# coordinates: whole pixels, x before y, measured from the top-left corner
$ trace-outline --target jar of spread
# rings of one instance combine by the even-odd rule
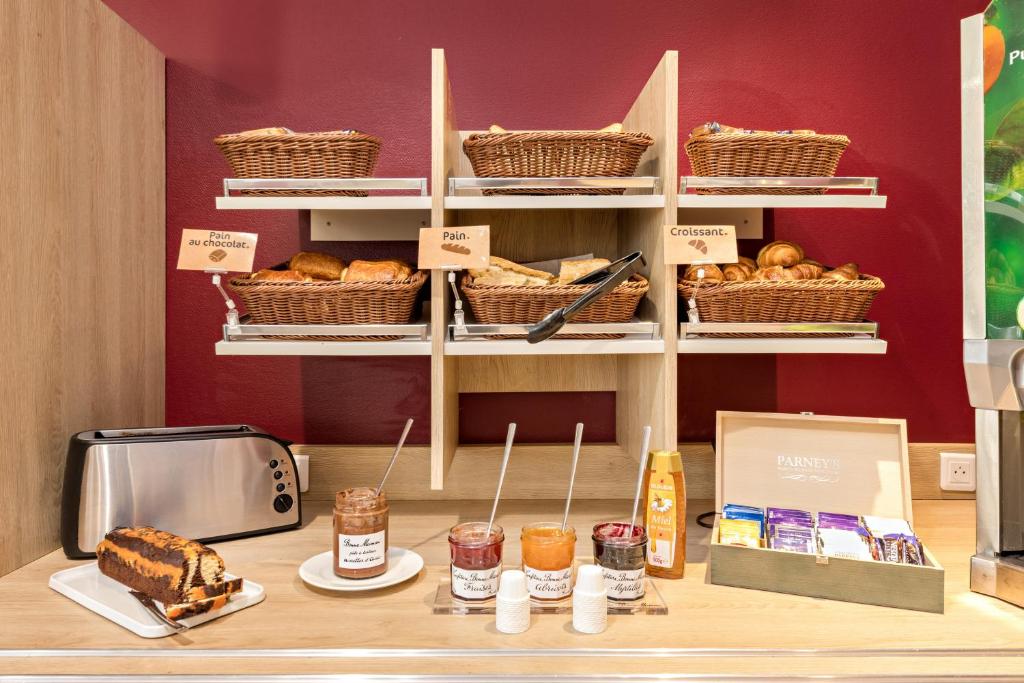
[[[522,569],[526,576],[529,594],[533,599],[543,601],[560,600],[568,597],[572,594],[574,558],[576,538],[575,531],[572,527],[561,528],[561,524],[553,523],[540,523],[523,527],[521,537]]]
[[[337,492],[334,511],[334,573],[340,577],[352,579],[371,578],[387,572],[388,530],[388,517],[389,507],[383,490],[378,496],[374,488],[359,487]]]
[[[451,564],[451,593],[456,598],[467,601],[479,601],[493,598],[497,593],[502,564],[502,554],[504,537],[502,527],[492,524],[488,535],[488,524],[483,522],[468,522],[456,525],[450,530],[449,537]]]
[[[648,539],[644,528],[638,525],[634,526],[631,537],[629,533],[629,524],[620,522],[599,523],[593,528],[594,562],[601,567],[605,578],[608,599],[624,601],[636,600],[643,597],[647,544]]]

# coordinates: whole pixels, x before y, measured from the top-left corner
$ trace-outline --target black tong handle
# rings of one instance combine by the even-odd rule
[[[570,305],[553,311],[546,316],[538,323],[527,329],[527,342],[533,344],[538,343],[551,337],[585,308],[614,289],[632,275],[638,262],[647,265],[641,251],[636,251],[611,263],[603,268],[587,274],[569,284],[595,284],[595,286]]]

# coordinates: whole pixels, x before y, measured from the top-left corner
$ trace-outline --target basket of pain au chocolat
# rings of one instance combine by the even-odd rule
[[[610,265],[610,261],[604,258],[561,261],[558,275],[519,264],[507,259],[491,256],[488,268],[471,269],[462,277],[460,289],[468,302],[477,323],[504,325],[531,325],[537,323],[554,310],[569,306],[597,284],[574,285],[570,283],[584,275]],[[635,274],[615,288],[586,307],[573,319],[573,323],[622,323],[631,321],[640,302],[649,289],[649,281],[641,275]],[[557,338],[609,339],[622,337],[622,334],[566,334]],[[493,335],[494,339],[522,338],[526,335]]]
[[[226,579],[224,561],[214,550],[200,543],[149,527],[119,527],[108,533],[96,548],[98,568],[101,573],[129,588],[144,600],[160,602],[168,619],[176,621],[222,609],[234,595],[242,591],[243,579],[239,577]]]
[[[854,262],[831,269],[814,260],[806,258],[804,251],[797,243],[776,240],[762,248],[755,259],[740,257],[739,263],[720,265],[690,265],[676,285],[685,307],[691,299],[695,302],[700,322],[731,323],[848,323],[865,321],[874,299],[885,288],[882,280],[875,276],[863,274]],[[767,336],[845,336],[837,333],[779,334],[721,333],[712,336],[732,337]]]
[[[400,325],[412,322],[419,292],[427,280],[427,273],[415,270],[405,262],[393,259],[344,261],[332,255],[315,252],[300,252],[284,263],[230,281],[230,288],[240,296],[253,324],[264,325]],[[329,341],[385,341],[399,339],[402,335],[352,336],[306,335],[301,337],[277,336],[273,339],[296,339]]]

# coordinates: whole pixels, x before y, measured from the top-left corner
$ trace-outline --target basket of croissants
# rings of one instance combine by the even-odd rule
[[[371,177],[378,159],[381,143],[378,137],[354,130],[300,133],[283,127],[273,127],[217,136],[214,141],[229,163],[236,178],[345,178]],[[244,190],[244,195],[331,196],[367,196],[365,191],[333,190]]]
[[[652,137],[644,133],[624,131],[622,123],[614,123],[600,130],[550,131],[525,131],[511,132],[493,124],[486,133],[473,133],[463,141],[463,150],[471,163],[475,176],[483,178],[545,177],[624,177],[633,175],[643,154],[654,141]],[[559,189],[516,189],[484,190],[482,194],[624,194],[624,189],[604,188],[563,188]]]
[[[405,324],[411,321],[418,293],[427,280],[426,272],[413,270],[408,264],[398,260],[353,260],[349,264],[332,255],[315,252],[299,252],[286,263],[230,280],[230,288],[240,296],[253,323],[264,325],[300,325]],[[400,336],[303,336],[302,339],[345,340],[392,340]]]
[[[561,261],[558,275],[519,264],[503,258],[491,256],[489,266],[481,269],[471,269],[462,278],[460,288],[468,303],[477,322],[487,324],[521,325],[537,323],[554,310],[570,305],[596,285],[573,285],[569,283],[584,275],[609,265],[608,259],[594,258]],[[631,321],[640,302],[649,289],[649,282],[642,276],[635,274],[584,309],[573,319],[572,323],[618,323]],[[578,335],[559,335],[559,338],[619,338],[622,334],[582,334]],[[494,336],[494,338],[509,338],[516,335]]]
[[[740,262],[726,265],[690,265],[678,283],[679,294],[686,300],[693,299],[701,322],[786,322],[807,323],[864,321],[871,304],[884,285],[878,277],[862,274],[856,264],[850,263],[834,268],[827,268],[818,262],[807,258],[799,245],[789,241],[775,241],[762,248],[755,259],[740,256]]]

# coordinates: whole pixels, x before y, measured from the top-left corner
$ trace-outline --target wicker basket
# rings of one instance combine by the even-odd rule
[[[706,177],[763,177],[790,176],[807,177],[811,176],[830,177],[834,175],[841,155],[850,142],[842,135],[756,133],[719,133],[690,138],[684,146],[694,175]],[[700,188],[698,194],[824,194],[825,188]]]
[[[377,137],[357,132],[322,132],[316,133],[268,134],[231,134],[219,136],[213,140],[227,159],[236,178],[354,178],[371,176],[378,159],[381,141]],[[367,196],[365,191],[325,190],[246,190],[242,194],[270,196]]]
[[[463,148],[472,165],[475,176],[483,178],[546,177],[624,177],[634,175],[642,155],[655,140],[645,133],[620,133],[589,131],[533,131],[510,133],[480,133],[470,135],[463,143]],[[624,189],[602,188],[585,188],[581,189],[518,189],[484,190],[483,194],[522,194],[537,195],[560,194],[624,194]]]
[[[775,323],[863,322],[876,295],[885,288],[883,282],[875,276],[863,275],[857,281],[839,281],[828,279],[785,281],[751,281],[702,284],[698,287],[696,282],[679,280],[678,285],[679,294],[687,301],[696,293],[696,305],[701,322],[730,323]],[[766,336],[759,334],[723,334],[715,336]]]
[[[996,327],[1007,328],[1017,326],[1017,306],[1024,297],[1024,289],[1015,286],[999,284],[986,284],[986,316],[988,324]]]
[[[537,323],[554,310],[567,306],[591,289],[595,285],[551,285],[533,286],[475,285],[471,274],[462,276],[461,290],[469,304],[477,322],[485,324],[498,324],[517,325]],[[573,319],[572,323],[615,323],[631,321],[640,302],[649,289],[649,282],[642,276],[635,275],[584,309]],[[559,335],[559,338],[620,338],[622,334],[585,334],[581,335]]]
[[[325,281],[301,282],[253,281],[246,277],[231,279],[230,288],[240,296],[253,322],[260,325],[347,324],[408,324],[411,320],[418,292],[427,280],[427,273],[418,270],[410,279],[390,282],[347,282]],[[330,336],[302,336],[297,339],[382,341],[401,338],[398,336],[364,336],[352,337]],[[275,339],[289,338],[275,335]]]

